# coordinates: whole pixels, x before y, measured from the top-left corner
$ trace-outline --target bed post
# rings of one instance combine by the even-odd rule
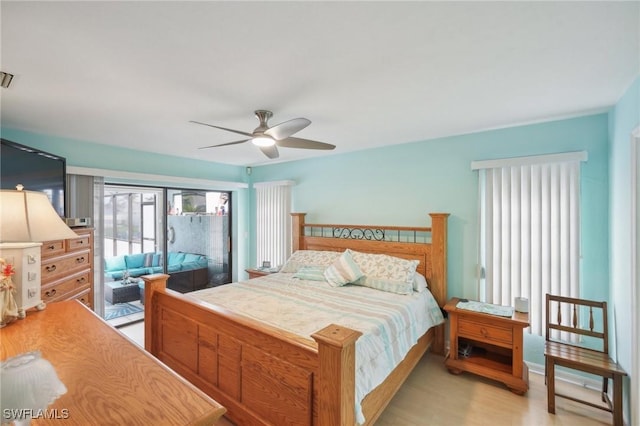
[[[144,318],[145,326],[144,334],[145,332],[144,342],[145,350],[155,355],[157,348],[153,345],[157,344],[157,339],[154,339],[153,333],[158,332],[159,324],[156,324],[158,318],[154,311],[155,307],[152,301],[154,293],[160,291],[165,291],[169,275],[163,274],[152,274],[140,277],[144,280],[144,296],[145,316]]]
[[[432,220],[431,233],[432,237],[431,248],[432,280],[437,283],[431,291],[440,306],[445,306],[447,297],[446,291],[447,287],[447,224],[448,213],[430,213]]]
[[[430,286],[433,295],[438,302],[439,306],[443,307],[447,300],[447,225],[448,213],[430,213],[432,220],[432,241],[431,246],[432,250],[431,254],[432,276],[432,280],[438,285]],[[444,326],[442,325],[435,328],[434,343],[432,349],[434,353],[444,355]]]
[[[292,219],[292,248],[293,252],[304,249],[303,248],[304,226],[306,213],[291,213]]]
[[[310,336],[318,343],[319,372],[318,377],[318,426],[351,426],[356,424],[355,411],[355,342],[363,333],[332,324]]]

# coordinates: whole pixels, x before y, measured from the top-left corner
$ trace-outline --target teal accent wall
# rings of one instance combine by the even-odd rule
[[[607,299],[609,294],[608,239],[608,114],[595,115],[424,141],[294,162],[254,167],[252,177],[254,182],[290,179],[296,182],[293,191],[293,210],[307,213],[307,222],[430,226],[429,212],[450,212],[448,243],[448,295],[477,299],[476,269],[478,237],[478,175],[470,167],[471,161],[587,150],[590,159],[582,167],[581,205],[582,209],[582,287],[584,296]],[[526,339],[525,358],[540,365],[544,363],[541,338]],[[256,261],[252,242],[252,263]]]
[[[71,166],[124,171],[151,174],[237,182],[245,182],[244,167],[242,167],[153,153],[124,148],[120,148],[81,140],[57,137],[34,133],[8,128],[2,128],[0,132],[3,138],[52,153],[66,158],[67,166]]]
[[[631,176],[633,157],[631,148],[632,144],[632,132],[640,127],[640,78],[638,76],[609,114],[610,148],[610,222],[609,227],[610,237],[610,297],[613,322],[610,327],[613,332],[612,355],[628,373],[632,373],[632,354],[640,349],[632,346],[632,334],[633,329],[631,325],[633,304],[632,297],[633,293],[632,286],[636,285],[632,272],[632,245],[636,243],[631,231],[631,194],[633,190]],[[630,403],[629,394],[629,383],[627,379],[624,385],[626,398],[625,405],[625,413],[628,425]]]
[[[605,113],[576,118],[508,128],[334,155],[313,159],[253,167],[251,176],[246,175],[245,168],[152,154],[6,129],[2,129],[2,137],[68,157],[68,165],[250,183],[277,180],[294,180],[293,209],[298,212],[308,212],[308,222],[430,226],[429,212],[449,212],[448,262],[449,296],[477,298],[476,271],[478,235],[477,173],[470,169],[471,161],[587,150],[590,159],[583,164],[581,197],[582,215],[582,292],[585,297],[609,299],[609,279],[609,115]],[[236,271],[241,271],[248,265],[256,265],[255,250],[254,190],[235,190],[236,210],[234,217]],[[527,338],[525,342],[525,356],[528,361],[543,365],[542,345],[539,338]]]
[[[607,289],[602,290],[601,283],[607,280],[607,203],[608,199],[607,160],[607,114],[602,114],[573,119],[445,138],[294,162],[254,167],[252,178],[254,182],[288,179],[296,181],[293,191],[293,210],[299,212],[307,212],[309,222],[430,226],[429,212],[451,212],[449,223],[449,296],[477,297],[476,282],[474,275],[477,256],[477,191],[478,181],[477,172],[472,171],[470,165],[473,160],[479,160],[585,150],[589,152],[589,161],[582,167],[583,248],[586,288],[593,288],[592,292],[607,295]]]

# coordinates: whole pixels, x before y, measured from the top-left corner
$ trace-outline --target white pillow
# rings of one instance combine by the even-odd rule
[[[428,288],[428,284],[426,278],[421,274],[417,272],[416,272],[414,276],[413,285],[413,290],[420,293],[421,292]]]

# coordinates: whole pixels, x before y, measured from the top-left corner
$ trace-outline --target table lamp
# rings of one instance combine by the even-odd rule
[[[64,222],[56,212],[45,193],[41,192],[23,190],[22,185],[18,185],[16,190],[0,190],[0,258],[4,259],[5,263],[12,266],[14,271],[13,284],[15,288],[15,303],[11,303],[10,299],[14,293],[9,289],[5,288],[0,303],[0,327],[17,317],[24,318],[26,309],[34,307],[40,310],[44,309],[45,305],[41,298],[41,252],[40,247],[43,241],[48,241],[75,238],[79,237]],[[4,308],[17,305],[17,314]],[[11,277],[3,277],[3,282],[11,281]]]

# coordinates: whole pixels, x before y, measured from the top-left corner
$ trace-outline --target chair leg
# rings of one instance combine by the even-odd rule
[[[623,426],[623,421],[622,398],[622,375],[614,374],[613,381],[613,399],[612,403],[613,419],[613,426]]]
[[[608,393],[608,378],[604,377],[603,379],[602,392],[601,396],[602,400],[602,402],[607,402],[605,395]]]
[[[548,412],[555,415],[555,365],[553,360],[547,358],[545,364],[545,371],[547,391]]]

